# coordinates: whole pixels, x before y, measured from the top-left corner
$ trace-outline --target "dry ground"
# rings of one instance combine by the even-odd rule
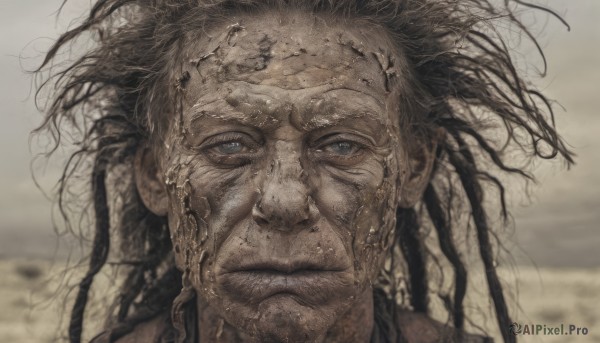
[[[518,280],[519,284],[518,291],[513,292],[519,301],[512,301],[511,306],[519,305],[523,311],[513,318],[521,324],[528,323],[554,325],[562,323],[566,325],[573,324],[589,328],[588,336],[569,337],[553,336],[536,336],[522,337],[518,340],[523,343],[535,342],[558,343],[568,342],[581,343],[600,342],[600,269],[542,269],[520,268],[518,273],[503,271],[504,278],[508,283]],[[48,276],[57,275],[49,262],[37,260],[13,259],[0,259],[0,309],[0,343],[18,342],[23,343],[39,343],[56,341],[56,334],[63,311],[54,299],[61,299],[52,291],[61,277],[55,277],[48,283]],[[471,299],[469,304],[478,304],[478,307],[486,307],[488,302],[475,299]],[[477,311],[471,310],[473,319],[477,321]],[[494,323],[490,321],[483,326],[493,327]],[[475,290],[478,286],[476,281],[472,286]],[[496,343],[500,341],[496,330]]]

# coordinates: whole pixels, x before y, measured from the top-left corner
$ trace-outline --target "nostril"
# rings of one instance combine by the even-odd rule
[[[296,229],[309,229],[315,222],[318,217],[318,211],[315,203],[311,196],[302,194],[304,192],[296,192],[292,190],[283,195],[276,197],[268,191],[263,192],[252,208],[251,213],[253,219],[258,225],[284,231],[290,231]]]
[[[307,218],[308,219],[305,219],[297,223],[298,226],[302,227],[306,227],[310,226],[311,222],[311,220]]]
[[[258,225],[263,226],[267,225],[269,222],[266,217],[262,212],[260,209],[260,205],[258,205],[253,207],[252,212],[252,216],[254,220]]]
[[[257,217],[254,218],[254,219],[256,223],[260,226],[264,226],[268,225],[268,221],[263,218]]]

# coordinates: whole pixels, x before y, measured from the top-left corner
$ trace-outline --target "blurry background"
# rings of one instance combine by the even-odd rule
[[[589,336],[572,338],[572,342],[600,342],[600,334],[600,245],[600,117],[597,112],[600,104],[600,0],[543,0],[536,3],[546,4],[565,17],[573,29],[569,32],[556,20],[542,14],[529,19],[543,46],[549,62],[549,72],[546,78],[536,78],[534,67],[529,67],[534,83],[551,98],[556,99],[564,109],[557,105],[557,120],[559,129],[578,156],[574,167],[567,172],[563,163],[543,163],[535,167],[539,183],[533,186],[530,198],[520,191],[513,192],[512,211],[516,224],[514,253],[520,270],[515,276],[521,283],[518,294],[524,321],[547,324],[570,323],[589,327]],[[56,235],[52,229],[50,203],[32,181],[30,164],[33,156],[30,150],[29,133],[40,121],[41,116],[35,109],[32,78],[23,71],[34,69],[54,39],[89,7],[87,0],[70,1],[57,20],[56,12],[63,0],[0,0],[0,274],[0,309],[0,342],[42,342],[51,340],[57,317],[56,312],[46,312],[47,318],[31,310],[29,291],[36,288],[47,273],[48,261],[65,257],[64,251],[57,248]],[[44,170],[35,170],[44,189],[49,190],[57,179],[61,165],[48,164]],[[529,46],[521,53],[541,67],[541,60]],[[538,337],[523,341],[560,342],[560,338]]]

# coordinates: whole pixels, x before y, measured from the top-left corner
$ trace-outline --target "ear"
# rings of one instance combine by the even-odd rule
[[[134,167],[135,180],[137,189],[141,199],[144,204],[150,211],[159,216],[166,216],[168,212],[168,195],[163,181],[159,174],[159,166],[148,144],[144,143],[139,146],[135,156]]]
[[[438,142],[444,138],[446,130],[440,129],[435,132],[432,138],[424,142],[419,142],[407,152],[408,156],[399,156],[399,161],[404,161],[400,177],[401,179],[398,194],[398,206],[404,208],[411,208],[420,200],[430,180],[433,167],[435,163],[436,153]]]

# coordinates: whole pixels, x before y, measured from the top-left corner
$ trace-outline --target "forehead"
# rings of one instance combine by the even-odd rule
[[[242,15],[230,18],[206,30],[190,32],[186,37],[182,75],[186,76],[184,107],[188,110],[197,109],[204,105],[226,101],[234,92],[239,96],[240,89],[252,88],[251,92],[243,94],[241,98],[260,98],[260,93],[280,104],[285,97],[293,106],[297,101],[317,102],[326,107],[346,102],[369,107],[382,115],[387,114],[392,85],[399,74],[396,67],[399,57],[389,42],[385,31],[371,26],[346,23],[300,12],[284,14],[271,12],[255,15]],[[248,103],[259,102],[266,99],[248,99]]]

